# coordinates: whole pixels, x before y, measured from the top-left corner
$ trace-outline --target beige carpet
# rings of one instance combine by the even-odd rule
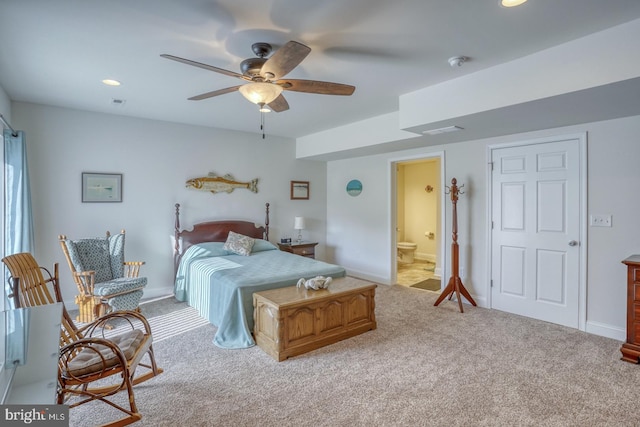
[[[638,394],[640,387],[640,366],[620,361],[619,342],[551,324],[467,305],[464,313],[459,313],[456,301],[446,300],[437,307],[432,305],[439,294],[401,286],[380,285],[376,296],[378,329],[278,364],[257,347],[241,350],[222,350],[211,343],[216,327],[207,325],[178,334],[155,344],[157,359],[166,372],[160,376],[136,387],[137,402],[143,418],[136,426],[502,426],[640,426]],[[90,426],[113,420],[113,411],[102,403],[94,402],[71,410],[71,426]],[[162,300],[173,310],[182,307],[177,302]],[[151,306],[142,309],[151,313]]]

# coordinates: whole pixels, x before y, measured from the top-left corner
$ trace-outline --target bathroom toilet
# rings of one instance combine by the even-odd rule
[[[417,243],[407,242],[398,242],[397,246],[398,252],[398,258],[399,262],[406,263],[414,263],[414,254],[417,247]]]

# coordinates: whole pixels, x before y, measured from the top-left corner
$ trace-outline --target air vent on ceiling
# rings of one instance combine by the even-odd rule
[[[446,127],[428,130],[423,131],[423,134],[434,135],[462,130],[464,128],[457,126],[450,126]]]
[[[117,99],[113,98],[111,101],[111,104],[115,106],[121,106],[125,104],[126,102],[126,100],[122,99]]]

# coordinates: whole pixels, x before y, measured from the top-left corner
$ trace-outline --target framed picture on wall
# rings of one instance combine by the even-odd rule
[[[309,181],[291,181],[291,187],[290,191],[291,197],[290,195],[291,200],[309,200]]]
[[[110,173],[90,173],[82,172],[82,203],[95,202],[122,202],[122,174]]]

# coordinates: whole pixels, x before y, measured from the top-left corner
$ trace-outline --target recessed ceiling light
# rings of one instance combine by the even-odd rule
[[[106,85],[113,86],[120,86],[121,84],[119,81],[111,79],[105,79],[101,81],[103,82],[102,83]]]
[[[501,2],[502,6],[507,7],[513,7],[518,6],[526,2],[528,0],[502,0]]]

